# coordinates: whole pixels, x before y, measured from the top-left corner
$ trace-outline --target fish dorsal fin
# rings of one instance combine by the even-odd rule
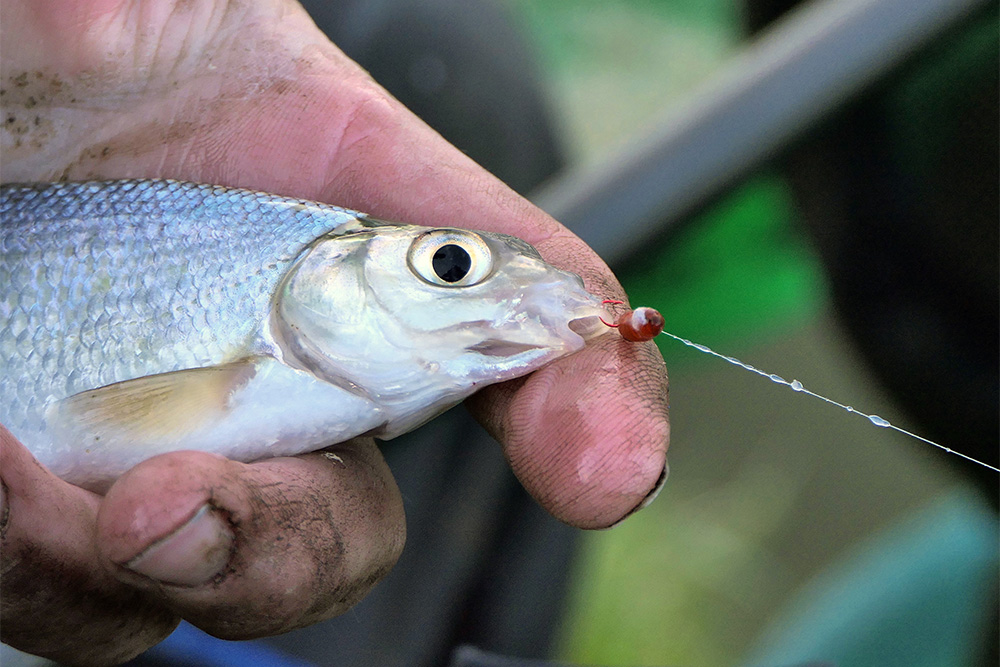
[[[230,407],[230,399],[234,392],[246,384],[256,374],[256,366],[251,358],[224,364],[147,376],[108,385],[69,396],[53,406],[62,422],[70,428],[87,430],[98,437],[102,434],[144,442],[179,439],[225,415]]]

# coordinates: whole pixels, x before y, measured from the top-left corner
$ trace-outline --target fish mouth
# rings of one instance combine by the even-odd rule
[[[559,289],[537,289],[524,298],[530,305],[526,310],[527,318],[523,321],[509,321],[498,327],[487,321],[476,322],[481,328],[494,333],[464,348],[466,351],[495,359],[497,363],[513,363],[518,362],[535,364],[544,359],[552,359],[580,350],[591,340],[612,330],[602,322],[607,315],[599,300],[584,290],[581,282],[577,289],[566,289],[566,284],[556,285]]]
[[[533,350],[541,349],[544,346],[499,339],[488,339],[466,348],[467,351],[474,352],[485,356],[506,358],[518,355]]]
[[[600,315],[592,314],[574,318],[570,320],[567,325],[571,331],[587,341],[591,340],[605,334],[611,330],[602,320]]]

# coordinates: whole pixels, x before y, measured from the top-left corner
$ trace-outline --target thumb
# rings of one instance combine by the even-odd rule
[[[71,664],[103,664],[124,662],[164,638],[177,625],[177,618],[144,594],[114,579],[99,554],[95,538],[95,522],[101,497],[65,482],[46,470],[9,431],[0,424],[0,477],[3,494],[3,509],[0,518],[0,629],[2,641],[20,650]]]

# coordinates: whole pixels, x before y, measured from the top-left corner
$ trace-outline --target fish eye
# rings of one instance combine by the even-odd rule
[[[447,229],[445,230],[434,230],[421,235],[412,243],[408,255],[408,262],[412,271],[431,284],[450,287],[463,287],[477,284],[489,275],[493,267],[492,253],[486,242],[478,235],[468,231]]]

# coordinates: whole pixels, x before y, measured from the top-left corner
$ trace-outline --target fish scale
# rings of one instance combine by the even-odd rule
[[[224,188],[167,181],[122,181],[106,183],[69,183],[41,188],[34,185],[5,186],[0,204],[0,284],[17,288],[5,291],[0,306],[0,320],[8,323],[0,342],[4,371],[0,378],[0,396],[14,395],[16,400],[0,406],[0,422],[15,430],[39,424],[46,403],[38,397],[59,397],[140,376],[220,363],[247,338],[269,311],[272,292],[286,268],[313,239],[359,216],[343,209],[256,193],[219,197]],[[130,277],[123,283],[111,283],[111,271]],[[78,371],[63,377],[55,374],[56,366]],[[65,263],[67,250],[78,261]],[[165,309],[162,296],[170,295]]]

